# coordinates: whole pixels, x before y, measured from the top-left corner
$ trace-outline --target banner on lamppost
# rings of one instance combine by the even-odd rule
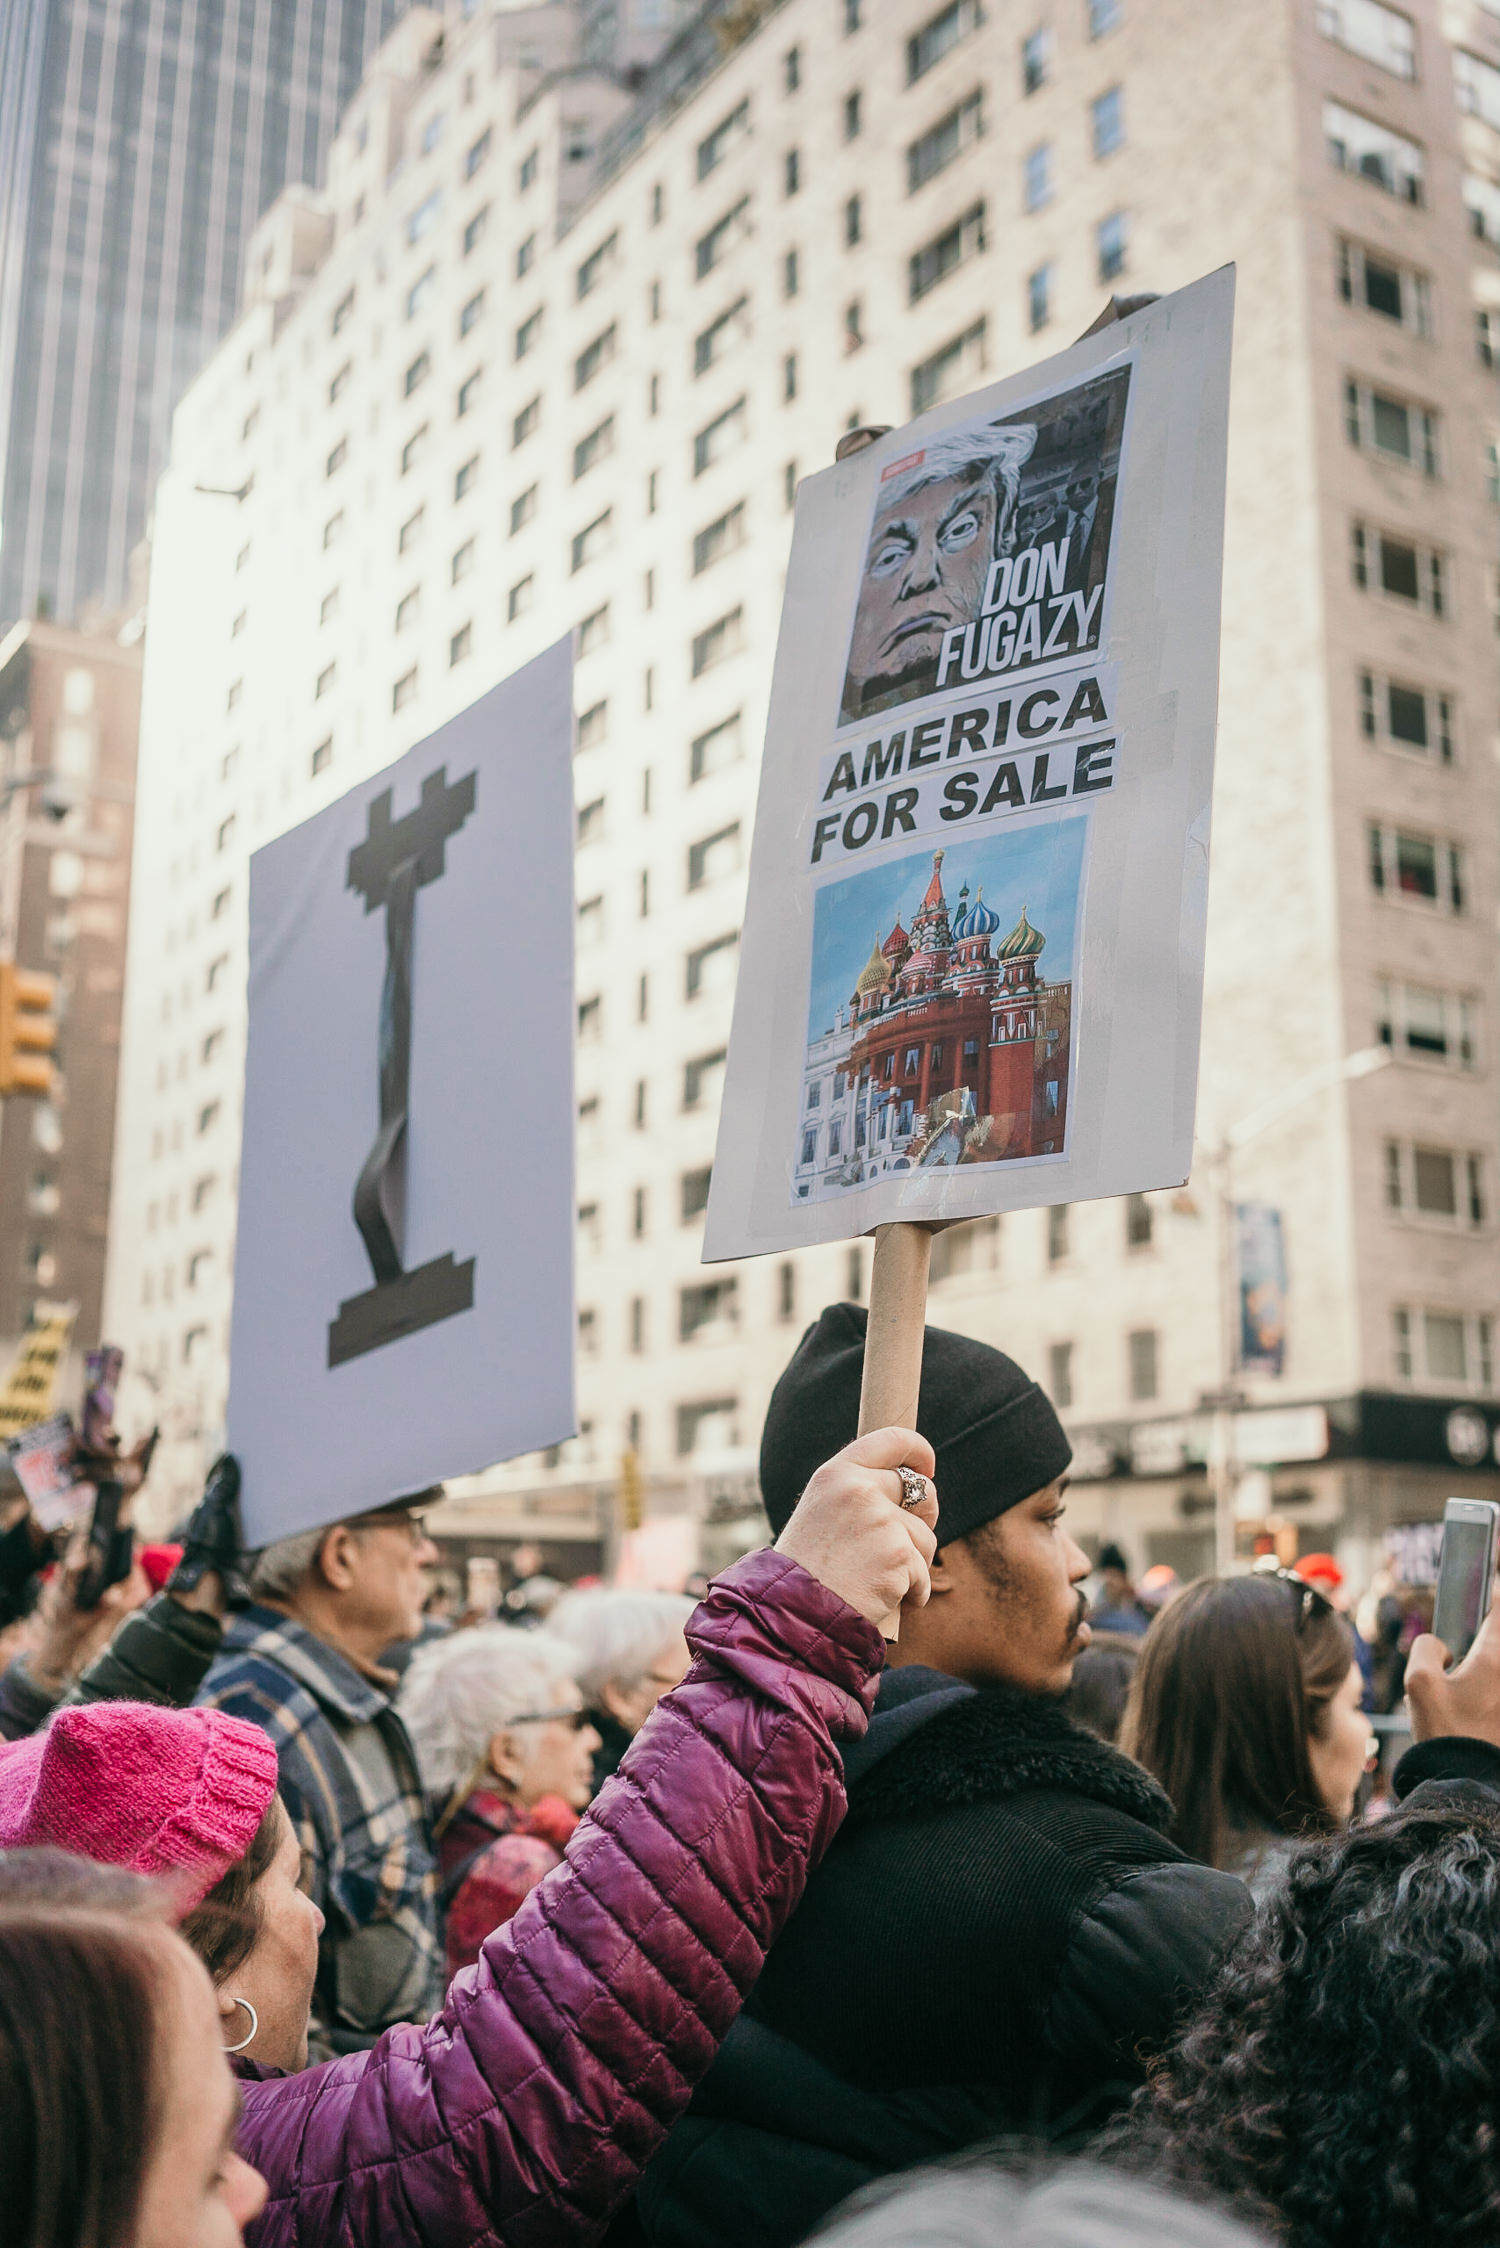
[[[571,649],[560,642],[399,759],[251,858],[248,1038],[228,1411],[229,1444],[241,1460],[246,1538],[253,1547],[566,1438],[573,1432],[573,959]]]
[[[1244,1203],[1235,1206],[1235,1231],[1240,1370],[1249,1374],[1281,1376],[1284,1363],[1287,1286],[1281,1213],[1276,1208],[1259,1203]]]
[[[1226,268],[1082,340],[1052,360],[928,413],[800,485],[767,728],[735,1011],[703,1254],[711,1261],[848,1237],[892,1221],[926,1223],[1183,1183],[1190,1169],[1198,1055],[1218,650],[1233,268]]]

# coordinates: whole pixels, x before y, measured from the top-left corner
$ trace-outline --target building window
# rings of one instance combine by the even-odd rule
[[[1491,128],[1500,129],[1500,68],[1461,48],[1454,48],[1453,61],[1456,100],[1460,111],[1478,118]]]
[[[695,435],[693,442],[693,475],[698,476],[745,440],[747,432],[746,399],[742,396]]]
[[[456,411],[456,418],[463,418],[472,410],[478,400],[482,378],[483,369],[476,369],[460,388],[457,394]]]
[[[595,996],[577,1003],[577,1037],[580,1044],[596,1042],[602,1036],[602,998]]]
[[[789,1261],[783,1261],[777,1268],[777,1318],[784,1324],[794,1319],[796,1308],[796,1267]]]
[[[1050,33],[1044,26],[1023,39],[1021,50],[1021,64],[1023,96],[1029,96],[1041,88],[1048,78],[1050,61]]]
[[[794,197],[800,190],[801,180],[800,151],[795,148],[786,152],[784,158],[784,193],[786,197]]]
[[[1351,444],[1380,453],[1383,457],[1419,467],[1426,476],[1435,477],[1438,472],[1438,437],[1436,413],[1427,408],[1415,406],[1371,386],[1346,377],[1344,392],[1346,434]]]
[[[331,317],[331,333],[336,336],[343,328],[353,313],[355,302],[355,291],[351,288],[343,297],[336,306]]]
[[[455,666],[470,655],[472,648],[472,625],[466,622],[450,639],[450,667]]]
[[[454,488],[454,500],[461,501],[474,486],[477,481],[479,465],[478,455],[460,466],[455,475]]]
[[[709,1455],[737,1445],[739,1440],[738,1415],[738,1399],[722,1398],[677,1405],[676,1411],[677,1452],[680,1457],[689,1457],[699,1454]],[[846,0],[846,12],[854,1]]]
[[[973,387],[986,368],[986,322],[982,316],[959,336],[913,370],[910,379],[911,411],[914,417],[946,399]]]
[[[1074,1344],[1070,1341],[1052,1343],[1049,1347],[1049,1389],[1053,1405],[1060,1410],[1069,1409],[1074,1403],[1073,1369],[1074,1361]]]
[[[535,588],[533,575],[528,573],[510,588],[507,598],[507,621],[514,622],[532,606]]]
[[[1459,846],[1371,821],[1367,829],[1372,888],[1382,895],[1399,896],[1457,914],[1465,908],[1465,885],[1462,855]]]
[[[1484,1226],[1486,1216],[1482,1158],[1477,1154],[1390,1140],[1385,1147],[1387,1206],[1402,1213],[1439,1219],[1464,1229],[1475,1230]]]
[[[683,1107],[687,1110],[717,1104],[720,1096],[726,1059],[725,1051],[720,1049],[688,1061],[684,1067]]]
[[[722,163],[733,148],[750,134],[749,101],[743,100],[698,144],[696,162],[698,181],[704,180]]]
[[[732,988],[737,964],[738,932],[733,932],[690,951],[686,958],[685,991],[688,1000],[730,992]]]
[[[522,161],[518,171],[518,184],[520,193],[525,193],[536,181],[539,174],[539,165],[540,153],[539,148],[533,148]]]
[[[844,141],[851,141],[860,136],[862,129],[862,96],[858,89],[845,95],[843,110]]]
[[[856,298],[846,306],[844,317],[843,347],[846,356],[863,347],[864,339],[862,323],[862,302]]]
[[[1153,1238],[1153,1215],[1151,1206],[1145,1194],[1137,1193],[1125,1197],[1125,1234],[1127,1248],[1132,1250],[1151,1246]]]
[[[735,821],[690,845],[688,852],[687,887],[691,891],[720,880],[737,871],[741,863],[741,830],[739,822]]]
[[[538,396],[530,400],[514,418],[512,434],[512,449],[518,449],[539,427],[541,400]]]
[[[316,777],[331,765],[333,752],[333,738],[329,737],[314,747],[311,756],[311,776]]]
[[[731,343],[742,339],[749,334],[748,299],[742,295],[723,311],[694,339],[693,376],[701,376],[722,358]]]
[[[404,554],[415,546],[422,533],[425,517],[425,505],[418,507],[413,514],[401,526],[398,533],[398,554]]]
[[[402,449],[400,459],[400,472],[404,477],[418,463],[425,449],[429,434],[429,425],[423,423],[408,439]]]
[[[322,543],[325,550],[331,548],[342,534],[344,523],[343,510],[338,510],[325,522]]]
[[[315,699],[322,699],[332,691],[336,678],[336,663],[331,663],[318,674],[315,686]]]
[[[534,483],[515,497],[510,506],[510,535],[514,536],[536,515],[538,503],[538,486]]]
[[[514,345],[514,358],[519,361],[529,355],[539,341],[543,318],[543,308],[539,307],[515,330]]]
[[[460,313],[459,326],[459,336],[461,340],[469,335],[477,324],[483,312],[485,301],[485,291],[481,289],[465,303]]]
[[[1431,335],[1430,285],[1426,275],[1369,252],[1350,238],[1341,238],[1338,247],[1338,287],[1341,298],[1393,321],[1424,338]]]
[[[742,500],[694,535],[692,547],[692,574],[697,576],[746,542],[746,505]]]
[[[1351,527],[1351,564],[1354,583],[1364,590],[1374,589],[1415,605],[1440,618],[1446,610],[1444,557],[1428,548],[1422,548],[1356,521]]]
[[[580,714],[577,724],[577,746],[579,753],[602,745],[608,737],[608,699],[602,699],[587,708]]]
[[[736,713],[695,738],[691,745],[689,779],[691,785],[730,768],[741,760],[742,754],[741,717]]]
[[[1088,33],[1090,38],[1096,40],[1118,28],[1123,16],[1122,0],[1086,0]]]
[[[1368,180],[1386,192],[1417,206],[1424,202],[1425,157],[1419,144],[1335,102],[1326,100],[1323,106],[1324,135],[1333,167]]]
[[[574,389],[581,392],[615,356],[617,337],[616,325],[612,323],[591,341],[577,357],[574,364]]]
[[[1361,731],[1366,737],[1408,752],[1430,757],[1447,766],[1453,763],[1455,751],[1454,699],[1446,695],[1395,681],[1362,669],[1358,674]]]
[[[1028,316],[1030,329],[1035,332],[1045,326],[1049,319],[1053,267],[1049,264],[1045,264],[1031,273],[1027,282]]]
[[[612,414],[575,444],[573,456],[573,480],[577,481],[599,462],[614,451],[615,423]]]
[[[784,402],[792,402],[797,396],[797,354],[791,353],[784,356],[782,374],[782,394]]]
[[[330,478],[341,469],[348,457],[348,438],[341,438],[327,456],[325,467],[325,475]]]
[[[1410,18],[1379,0],[1317,0],[1317,28],[1326,37],[1405,80],[1414,80],[1416,73],[1414,26]]]
[[[799,259],[797,250],[793,247],[785,253],[783,261],[783,296],[789,299],[794,298],[799,292]]]
[[[789,94],[799,90],[801,79],[801,49],[795,46],[786,52],[783,59],[783,79],[784,91]]]
[[[417,668],[413,667],[395,681],[392,692],[392,706],[394,711],[398,711],[414,698],[417,690]]]
[[[683,1223],[693,1222],[705,1212],[709,1201],[712,1171],[709,1165],[682,1173],[680,1179],[680,1216]]]
[[[1149,1402],[1158,1396],[1158,1336],[1156,1330],[1135,1330],[1128,1335],[1129,1391],[1132,1402]]]
[[[570,570],[575,574],[605,551],[611,541],[612,527],[612,510],[607,508],[572,538]]]
[[[408,321],[415,319],[421,312],[433,293],[436,283],[436,266],[429,266],[409,288],[405,302],[405,313]]]
[[[691,645],[691,676],[695,679],[740,649],[744,641],[742,608],[737,606],[693,637]]]
[[[1043,142],[1034,146],[1026,153],[1023,162],[1023,208],[1028,212],[1033,212],[1045,206],[1052,198],[1052,144]]]
[[[1047,1211],[1047,1262],[1054,1265],[1066,1260],[1069,1254],[1070,1238],[1069,1205],[1057,1204],[1049,1207]]]
[[[452,554],[450,572],[450,582],[456,585],[472,571],[476,557],[476,540],[472,537],[467,540]]]
[[[515,276],[517,280],[523,279],[532,269],[535,263],[538,236],[533,231],[518,245],[515,261]]]
[[[466,179],[472,178],[487,159],[491,149],[492,138],[491,129],[487,128],[467,150],[464,162],[464,175]]]
[[[583,618],[578,626],[577,649],[578,656],[582,659],[607,645],[610,637],[610,610],[607,602]]]
[[[462,255],[467,257],[475,250],[483,236],[487,223],[490,208],[486,204],[478,210],[467,223],[463,231],[462,240]]]
[[[1469,998],[1393,979],[1382,979],[1377,986],[1377,1034],[1379,1041],[1403,1057],[1468,1072],[1477,1068],[1476,1034],[1477,1006]]]
[[[1097,272],[1101,283],[1115,279],[1125,269],[1128,238],[1128,215],[1123,212],[1115,212],[1100,222],[1096,230]]]
[[[982,24],[983,16],[979,0],[952,0],[950,4],[933,16],[913,35],[908,38],[906,46],[906,75],[908,84],[915,83]]]
[[[606,798],[600,797],[580,807],[577,814],[577,827],[576,840],[579,848],[602,841],[605,830]]]
[[[1392,1313],[1394,1366],[1398,1378],[1428,1382],[1447,1388],[1465,1388],[1491,1393],[1495,1383],[1494,1327],[1490,1317],[1466,1313],[1397,1307]]]
[[[1463,199],[1469,215],[1472,234],[1500,248],[1500,184],[1478,174],[1465,172],[1463,183]]]
[[[1121,87],[1114,86],[1095,98],[1091,104],[1091,133],[1093,153],[1097,160],[1116,152],[1124,143],[1123,96]]]
[[[908,301],[916,302],[959,266],[985,249],[985,203],[981,201],[974,204],[962,217],[910,257],[908,263]]]
[[[732,1278],[689,1286],[680,1290],[679,1317],[679,1337],[685,1343],[709,1329],[723,1329],[735,1325],[738,1316],[737,1279]]]
[[[715,268],[748,230],[749,196],[740,199],[694,246],[695,277],[700,280]]]
[[[983,133],[983,93],[977,89],[907,148],[907,184],[909,193],[915,193],[950,164]]]
[[[856,246],[862,241],[862,198],[858,193],[847,199],[844,208],[844,238],[846,249]]]
[[[934,1239],[930,1277],[936,1283],[956,1276],[999,1271],[1001,1255],[1001,1221],[997,1216],[975,1220],[947,1228]]]
[[[615,263],[618,249],[618,232],[611,232],[579,266],[575,276],[575,292],[577,299],[581,300],[593,291]]]
[[[430,353],[424,349],[407,367],[403,381],[403,394],[409,397],[430,374],[431,364]]]

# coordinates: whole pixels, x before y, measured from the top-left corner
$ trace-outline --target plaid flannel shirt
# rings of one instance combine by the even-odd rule
[[[253,1605],[230,1620],[222,1647],[196,1699],[259,1725],[277,1745],[280,1793],[302,1844],[304,1886],[326,1915],[314,2005],[314,2028],[338,2050],[364,2043],[392,2023],[424,2018],[439,2002],[443,1979],[433,1849],[415,1754],[403,1723],[387,1694],[344,1656],[287,1615]]]

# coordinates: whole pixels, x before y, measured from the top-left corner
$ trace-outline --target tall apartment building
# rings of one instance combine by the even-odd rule
[[[131,863],[132,817],[142,666],[138,616],[119,630],[83,633],[40,622],[21,623],[0,641],[0,958],[55,977],[57,1035],[52,1096],[0,1099],[0,1368],[8,1364],[38,1298],[77,1304],[74,1348],[89,1349],[100,1341]]]
[[[12,0],[0,21],[0,622],[42,611],[73,623],[90,601],[112,610],[126,597],[128,558],[142,534],[176,399],[238,312],[248,234],[285,182],[318,178],[338,116],[398,13],[401,0],[251,0],[233,9],[185,9],[173,0]]]
[[[579,1440],[485,1479],[494,1519],[590,1529],[624,1450],[640,1454],[650,1509],[745,1516],[766,1395],[807,1317],[863,1282],[860,1244],[707,1269],[698,1260],[774,636],[796,485],[854,424],[893,422],[1065,345],[1115,291],[1168,290],[1232,258],[1239,272],[1199,1165],[1187,1190],[985,1221],[939,1238],[930,1317],[1005,1345],[1048,1382],[1077,1435],[1075,1525],[1188,1568],[1209,1557],[1205,1400],[1229,1377],[1224,1204],[1261,1201],[1280,1211],[1291,1269],[1284,1374],[1245,1380],[1235,1449],[1241,1514],[1365,1563],[1385,1525],[1434,1513],[1446,1489],[1494,1489],[1497,1406],[1497,395],[1500,281],[1500,14],[1474,0],[1267,0],[1205,9],[1188,0],[790,0],[708,11],[666,48],[636,89],[532,46],[559,10],[448,20],[409,17],[345,119],[323,192],[285,198],[262,227],[264,282],[180,409],[158,506],[109,1317],[214,1436],[224,1399],[244,998],[246,854],[399,752],[565,630],[577,632]],[[475,1120],[513,1146],[546,1111],[532,1086],[511,1117]],[[1392,1066],[1343,1082],[1342,1059],[1377,1045]],[[527,972],[525,931],[496,975]]]

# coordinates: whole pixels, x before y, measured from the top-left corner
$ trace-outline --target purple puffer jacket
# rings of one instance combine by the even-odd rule
[[[876,1630],[793,1561],[762,1550],[722,1575],[687,1627],[695,1662],[684,1683],[664,1699],[570,1842],[565,1857],[450,1986],[443,2009],[426,2025],[390,2029],[373,2049],[294,2075],[246,2082],[239,2150],[270,2182],[269,2208],[247,2236],[252,2248],[565,2248],[597,2239],[686,2105],[843,1817],[846,1805],[837,1741],[863,1735],[884,1650]]]

